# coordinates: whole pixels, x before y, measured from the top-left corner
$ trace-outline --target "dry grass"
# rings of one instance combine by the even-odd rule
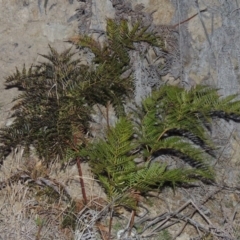
[[[0,235],[2,239],[16,240],[39,239],[70,239],[60,230],[59,226],[58,215],[61,209],[56,209],[54,212],[54,207],[49,204],[44,204],[37,201],[31,188],[20,183],[18,183],[4,189],[1,194],[1,198],[0,223]]]
[[[10,185],[0,190],[0,239],[15,240],[24,240],[31,239],[35,240],[52,239],[68,240],[73,239],[78,240],[83,239],[83,235],[88,236],[93,234],[95,239],[108,239],[108,230],[110,218],[109,209],[111,209],[111,205],[105,201],[106,196],[93,177],[87,163],[81,164],[84,174],[83,178],[88,198],[88,205],[83,205],[78,173],[76,165],[68,166],[60,172],[60,166],[54,162],[47,170],[38,159],[33,156],[26,159],[22,158],[22,153],[21,148],[17,154],[8,157],[0,171],[0,182],[7,180],[17,172],[26,171],[34,181],[29,181],[24,183],[17,179]],[[200,208],[217,228],[229,233],[237,239],[239,239],[240,233],[239,227],[240,218],[239,213],[240,205],[239,190],[235,190],[234,186],[230,189],[223,189],[209,198],[207,202],[201,205],[202,199],[206,198],[207,194],[213,192],[216,187],[200,184],[200,187],[189,189],[180,188],[176,189],[175,193],[170,189],[165,189],[159,196],[146,198],[142,204],[149,209],[149,214],[145,216],[150,220],[145,222],[140,216],[147,211],[140,207],[139,215],[134,221],[143,223],[136,225],[137,231],[141,232],[146,224],[153,223],[156,216],[160,216],[164,213],[169,215],[174,212],[183,205],[190,199]],[[111,233],[112,239],[117,239],[117,233],[127,227],[130,219],[130,213],[120,208],[115,211],[118,215],[113,217],[113,225]],[[169,218],[168,223],[178,220],[178,223],[166,228],[161,228],[165,231],[156,232],[156,236],[146,239],[162,239],[163,233],[171,239],[170,234],[175,237],[186,223],[180,219]],[[187,240],[194,236],[198,235],[198,230],[188,223],[184,230],[177,239],[183,239]],[[196,223],[209,227],[199,214],[195,214],[191,219]],[[35,184],[40,179],[47,179],[52,183],[60,183],[53,188],[47,185]],[[229,164],[225,161],[218,161],[216,168],[226,169]],[[62,186],[69,194],[72,200],[70,202],[66,197],[63,191],[58,191],[57,186]],[[181,214],[187,215],[196,209],[189,206]],[[225,183],[225,178],[218,182]],[[147,230],[151,231],[154,224]],[[101,221],[94,221],[100,217]],[[200,232],[202,236],[207,234]],[[236,165],[235,170],[240,168]],[[238,181],[235,185],[240,185]],[[72,230],[76,227],[76,231]],[[147,235],[147,231],[143,234]]]
[[[53,162],[47,170],[36,157],[32,156],[25,159],[22,157],[23,153],[21,149],[4,161],[0,171],[0,183],[6,182],[6,184],[0,184],[7,187],[0,189],[0,239],[8,239],[21,240],[32,239],[36,240],[45,239],[73,239],[74,235],[73,228],[79,215],[76,214],[83,210],[84,206],[82,202],[82,198],[77,167],[75,166],[68,166],[64,171],[60,171],[60,165]],[[96,209],[100,207],[103,208],[106,204],[103,199],[104,195],[102,190],[93,178],[87,164],[82,164],[84,175],[83,177],[87,191],[89,203],[87,207]],[[17,179],[18,173],[25,172],[31,178],[24,182],[22,179]],[[70,195],[70,199],[66,197],[66,191]],[[42,184],[44,181],[51,184],[47,185]],[[60,191],[62,187],[64,191]],[[11,182],[6,180],[11,179]]]

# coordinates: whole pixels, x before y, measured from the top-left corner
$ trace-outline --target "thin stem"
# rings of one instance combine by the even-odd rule
[[[87,204],[87,198],[85,188],[85,184],[84,184],[82,172],[80,159],[81,158],[77,157],[77,165],[79,176],[80,181],[80,185],[82,193],[83,199],[84,204]]]
[[[109,113],[110,101],[107,102],[106,111],[106,117],[107,127],[109,130],[110,126],[109,117]]]
[[[108,236],[108,240],[112,239],[111,238],[112,223],[113,219],[113,208],[111,205],[110,214],[109,227],[109,229],[108,233],[109,231]]]
[[[171,129],[169,128],[166,129],[161,133],[157,139],[157,141],[155,142],[159,142],[165,133]],[[147,157],[147,161],[148,163],[151,159],[151,157],[153,153],[153,152],[156,150],[152,148],[150,152],[150,154],[148,158]]]
[[[136,211],[134,210],[132,210],[131,217],[130,221],[129,226],[128,236],[132,235],[131,234],[134,223],[135,215],[136,215]]]

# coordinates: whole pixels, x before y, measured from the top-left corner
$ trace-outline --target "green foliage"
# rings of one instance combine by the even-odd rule
[[[134,43],[137,42],[146,42],[154,46],[159,46],[159,43],[161,43],[161,38],[156,36],[157,35],[153,33],[149,31],[148,32],[148,27],[143,27],[141,23],[139,22],[135,23],[130,30],[129,24],[127,20],[121,20],[119,23],[114,20],[110,19],[107,19],[107,34],[109,43],[108,45],[112,50],[117,49],[113,52],[118,52],[119,46],[123,46],[130,49],[135,49],[134,47]]]
[[[81,60],[74,56],[70,49],[60,53],[50,46],[50,53],[47,55],[40,55],[47,60],[29,68],[23,67],[22,71],[18,70],[6,79],[6,84],[7,88],[16,87],[23,92],[15,99],[15,104],[13,108],[14,123],[9,127],[1,129],[0,134],[0,139],[3,144],[0,148],[1,157],[8,155],[10,151],[18,145],[25,146],[25,152],[28,152],[30,145],[36,148],[37,152],[41,158],[48,162],[54,158],[64,158],[67,148],[71,149],[76,147],[76,143],[85,143],[85,134],[88,130],[88,126],[92,110],[92,106],[96,104],[100,104],[105,106],[110,103],[114,106],[117,116],[124,115],[124,105],[127,97],[130,97],[133,91],[133,83],[130,73],[126,74],[130,67],[129,49],[134,49],[134,42],[144,41],[156,46],[161,42],[160,38],[149,32],[147,27],[143,27],[138,23],[130,29],[126,20],[124,20],[119,23],[108,18],[107,23],[107,40],[102,44],[87,36],[79,36],[75,42],[78,47],[89,47],[95,56],[92,66],[84,66],[80,64]]]
[[[131,91],[128,82],[117,77],[111,79],[103,74],[103,69],[99,70],[94,70],[86,66],[80,65],[80,59],[73,60],[73,54],[69,49],[60,54],[51,46],[49,55],[42,55],[49,62],[43,62],[36,66],[26,69],[25,65],[21,72],[17,69],[15,73],[6,79],[6,84],[7,88],[16,87],[23,92],[15,99],[14,112],[13,117],[15,117],[14,123],[9,127],[1,129],[0,139],[3,144],[0,149],[2,155],[7,155],[11,149],[19,145],[25,146],[27,151],[31,145],[35,147],[40,157],[48,161],[56,157],[63,158],[67,148],[71,148],[75,146],[76,142],[84,143],[84,136],[87,131],[93,105],[98,103],[104,105],[108,102],[116,102],[123,107],[123,102],[127,94]]]
[[[133,160],[133,156],[129,155],[130,152],[135,149],[136,145],[132,142],[133,128],[131,123],[122,117],[115,128],[109,129],[107,136],[107,140],[99,139],[97,144],[89,144],[89,146],[81,151],[81,154],[83,157],[88,156],[90,159],[90,165],[93,172],[101,182],[107,193],[107,194],[111,201],[117,199],[121,202],[123,198],[119,199],[119,196],[123,195],[125,192],[126,181],[123,174],[127,175],[136,172],[136,167]],[[126,203],[127,201],[130,206],[132,203],[128,197],[124,196]]]
[[[11,126],[1,130],[0,138],[4,145],[5,149],[10,147],[15,148],[18,144],[26,147],[26,151],[31,144],[35,147],[39,155],[47,161],[56,156],[63,157],[65,152],[65,148],[71,146],[72,138],[73,134],[78,133],[84,133],[88,127],[89,113],[89,107],[85,103],[84,97],[79,93],[79,98],[74,98],[72,93],[79,84],[85,80],[86,68],[79,65],[80,60],[72,60],[73,54],[69,49],[60,54],[54,49],[51,46],[49,55],[42,55],[49,62],[43,62],[36,66],[31,66],[28,70],[24,67],[21,72],[17,69],[15,73],[6,79],[6,84],[7,88],[16,87],[23,92],[15,99],[15,104],[13,108],[15,120]]]
[[[204,170],[205,174],[209,173],[208,177],[214,176],[210,168],[209,165],[210,158],[214,156],[214,147],[209,134],[212,119],[216,117],[222,118],[227,120],[231,119],[239,122],[240,101],[234,101],[235,95],[223,98],[218,95],[217,89],[200,85],[187,91],[183,88],[175,86],[171,86],[165,85],[158,91],[154,92],[151,97],[144,100],[141,108],[138,113],[138,116],[141,121],[138,125],[138,135],[144,150],[144,155],[148,161],[161,155],[172,155],[180,158],[187,162],[192,166]]]
[[[202,170],[190,169],[176,169],[168,170],[167,165],[163,164],[153,163],[150,166],[147,162],[140,166],[138,166],[133,160],[139,155],[133,154],[139,145],[138,141],[133,138],[134,134],[134,128],[131,122],[124,118],[120,118],[119,122],[117,123],[115,127],[108,130],[106,140],[101,139],[81,151],[81,156],[84,157],[88,156],[90,159],[90,165],[93,172],[104,188],[105,189],[110,201],[114,201],[116,205],[120,204],[130,208],[136,208],[137,202],[135,192],[145,193],[150,190],[157,190],[166,183],[170,183],[173,185],[180,182],[190,182],[197,176],[202,174]]]
[[[129,60],[130,62],[128,51],[134,49],[134,43],[139,42],[146,42],[154,46],[158,46],[162,45],[162,41],[161,37],[149,31],[148,32],[148,27],[144,27],[139,23],[134,24],[130,30],[129,24],[127,20],[122,20],[118,22],[112,19],[107,19],[107,28],[106,35],[107,39],[102,45],[96,40],[88,36],[78,36],[77,38],[73,38],[72,41],[74,43],[79,47],[86,47],[90,49],[95,55],[94,62],[104,65],[111,73],[115,70],[121,75],[129,66]]]
[[[136,208],[137,204],[137,193],[142,194],[154,189],[158,190],[166,183],[170,184],[174,187],[177,183],[187,183],[199,179],[203,179],[214,180],[214,173],[212,169],[210,160],[214,155],[214,146],[211,140],[208,132],[212,118],[216,116],[233,119],[238,120],[240,108],[240,101],[233,101],[235,96],[225,98],[221,98],[217,93],[217,89],[204,86],[198,86],[188,91],[182,88],[174,86],[164,86],[143,101],[142,105],[138,110],[138,117],[139,121],[136,121],[136,117],[131,121],[121,117],[114,128],[110,128],[107,133],[106,139],[101,139],[81,151],[80,154],[83,157],[89,156],[90,160],[91,169],[106,191],[110,201],[132,208]],[[186,168],[173,168],[165,163],[160,163],[154,160],[161,156],[167,157],[169,154],[186,162]],[[141,157],[146,161],[139,165],[135,163],[134,158]]]
[[[93,61],[97,67],[93,74],[93,79],[103,79],[108,84],[107,88],[112,91],[106,92],[106,85],[101,86],[98,81],[97,84],[90,84],[88,90],[95,93],[95,97],[96,99],[100,98],[104,105],[110,100],[116,110],[118,116],[125,114],[122,102],[123,102],[123,97],[122,93],[124,89],[128,89],[127,95],[131,96],[133,89],[133,82],[131,76],[131,66],[129,54],[130,50],[134,49],[134,43],[143,41],[155,46],[160,46],[162,39],[155,34],[150,32],[147,27],[142,27],[140,23],[136,23],[130,30],[129,24],[126,20],[122,20],[119,22],[111,19],[107,19],[107,24],[106,39],[102,44],[93,38],[88,36],[79,36],[71,40],[76,46],[81,48],[85,47],[90,49],[94,55]]]

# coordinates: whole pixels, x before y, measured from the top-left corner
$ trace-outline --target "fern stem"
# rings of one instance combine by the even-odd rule
[[[170,130],[170,128],[165,129],[162,133],[161,133],[157,139],[156,143],[157,142],[161,141],[160,140],[166,132]],[[150,156],[148,157],[147,161],[148,163],[151,159],[151,157],[154,151],[153,147],[150,152]]]
[[[84,204],[87,204],[87,198],[85,189],[85,185],[83,179],[82,171],[81,166],[80,159],[81,158],[77,157],[77,165],[79,176],[81,189],[82,193],[83,199]]]
[[[113,206],[111,206],[110,209],[110,216],[109,225],[108,236],[108,240],[112,239],[111,238],[112,223],[113,219]]]
[[[128,237],[131,236],[132,229],[134,224],[135,214],[136,216],[136,210],[132,210],[130,222],[129,226]]]
[[[106,108],[106,116],[107,128],[109,129],[110,128],[109,115],[109,111],[110,103],[108,100]]]
[[[157,140],[157,142],[161,139],[166,132],[170,130],[170,128],[168,128],[164,130],[159,136]]]

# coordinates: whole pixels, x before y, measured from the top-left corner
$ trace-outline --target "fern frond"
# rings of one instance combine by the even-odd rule
[[[32,65],[29,69],[26,69],[25,63],[21,72],[16,67],[16,72],[13,74],[7,77],[5,83],[6,89],[17,87],[20,90],[24,90],[28,85],[32,77],[33,78],[37,73],[38,72],[34,70]]]
[[[88,48],[95,54],[96,58],[103,58],[103,52],[101,46],[99,42],[93,39],[93,38],[86,35],[84,36],[77,36],[69,39],[70,42],[78,46],[79,47],[84,47]]]
[[[118,203],[126,207],[135,208],[137,207],[136,200],[130,192],[138,191],[141,193],[145,193],[150,190],[159,190],[164,184],[168,183],[174,186],[178,183],[189,182],[196,180],[198,178],[213,178],[213,175],[208,166],[205,162],[204,156],[201,150],[193,147],[189,143],[182,141],[182,137],[174,137],[159,141],[154,141],[153,139],[149,139],[148,145],[152,155],[158,154],[160,150],[166,151],[167,149],[171,150],[176,156],[178,150],[180,154],[193,158],[192,163],[194,161],[199,162],[194,166],[200,169],[173,169],[169,170],[166,165],[148,162],[141,166],[138,166],[134,161],[135,156],[132,154],[137,147],[139,148],[139,142],[133,138],[135,132],[134,127],[130,121],[125,118],[120,118],[115,127],[110,128],[107,133],[105,140],[101,139],[90,145],[79,153],[84,157],[88,156],[90,159],[90,165],[96,177],[102,185],[111,201],[117,197],[119,199]]]
[[[13,125],[9,129],[9,134],[15,136],[15,140],[13,144],[19,144],[28,146],[33,145],[40,156],[47,162],[51,159],[58,157],[63,158],[67,148],[73,143],[73,136],[81,134],[88,128],[88,122],[90,118],[91,111],[86,103],[84,91],[77,92],[76,89],[73,95],[72,89],[77,87],[80,82],[84,81],[89,69],[80,65],[80,59],[72,59],[74,54],[68,49],[61,53],[59,53],[49,45],[50,51],[49,55],[42,55],[49,62],[43,62],[27,70],[24,65],[22,72],[18,71],[7,79],[6,84],[8,88],[17,86],[23,91],[18,97],[14,99],[15,103],[13,110],[13,115],[15,118]],[[28,125],[28,132],[22,136],[23,127],[23,123]],[[4,148],[9,148],[10,144],[5,137],[3,141]],[[3,139],[6,132],[2,132]],[[79,137],[77,140],[82,141]]]
[[[202,170],[206,175],[211,176],[212,171],[210,167],[211,157],[214,157],[214,145],[210,138],[209,132],[211,123],[213,117],[223,118],[227,120],[231,120],[240,121],[240,116],[239,112],[240,108],[240,101],[235,101],[236,95],[232,95],[225,98],[220,97],[216,89],[206,86],[198,86],[187,91],[181,87],[165,85],[142,102],[141,110],[144,114],[141,118],[141,122],[138,126],[139,141],[144,149],[144,154],[148,160],[166,154],[175,156],[182,159],[189,164],[194,167]]]

